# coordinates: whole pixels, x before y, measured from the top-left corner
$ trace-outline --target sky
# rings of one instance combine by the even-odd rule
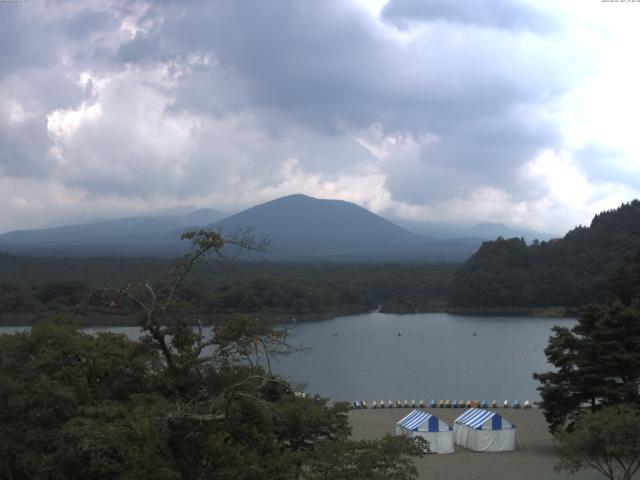
[[[317,2],[294,0],[139,1],[135,0],[0,0],[0,232],[42,226],[54,221],[141,215],[162,211],[206,207],[232,212],[291,193],[348,200],[392,219],[463,223],[502,222],[511,226],[560,233],[578,224],[588,224],[594,214],[640,196],[640,62],[635,60],[640,39],[640,2],[608,2],[600,0],[457,0],[325,0]]]

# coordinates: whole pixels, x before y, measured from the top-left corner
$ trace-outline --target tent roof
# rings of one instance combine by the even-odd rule
[[[413,410],[406,416],[396,423],[397,425],[408,430],[417,431],[420,427],[429,422],[429,419],[433,417],[434,419],[438,420],[438,418],[424,411]]]
[[[481,428],[483,424],[490,419],[495,418],[501,420],[495,423],[500,425],[502,429],[502,417],[498,413],[484,409],[473,408],[468,410],[455,419],[455,423],[467,426],[471,428],[477,429]]]

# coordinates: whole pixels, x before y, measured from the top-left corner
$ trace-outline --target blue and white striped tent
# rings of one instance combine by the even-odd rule
[[[451,427],[437,417],[425,411],[418,410],[414,410],[396,423],[396,435],[404,434],[413,438],[420,437],[429,442],[430,449],[432,453],[453,453],[454,450],[453,431]]]
[[[505,419],[495,411],[484,409],[473,408],[466,411],[455,420],[453,429],[455,442],[458,445],[476,451],[490,452],[511,451],[516,450],[516,427]]]

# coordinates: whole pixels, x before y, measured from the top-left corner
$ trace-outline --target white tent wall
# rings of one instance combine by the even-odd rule
[[[411,432],[413,438],[420,437],[429,442],[430,451],[439,454],[445,454],[454,453],[454,436],[452,431],[430,432],[419,432]]]
[[[428,441],[431,452],[441,454],[454,453],[454,439],[453,432],[450,426],[436,417],[425,412],[415,410],[402,419],[396,424],[396,435],[406,435],[412,438],[420,437]]]
[[[492,430],[478,430],[462,425],[454,424],[453,431],[455,444],[474,451],[483,452],[497,452],[512,451],[516,450],[516,428],[496,431]]]
[[[499,414],[485,410],[471,409],[462,414],[455,420],[453,428],[454,438],[455,444],[479,452],[495,452],[512,451],[516,449],[516,428],[511,423],[504,419]]]

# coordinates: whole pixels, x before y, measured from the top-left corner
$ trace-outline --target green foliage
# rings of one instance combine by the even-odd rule
[[[34,288],[34,297],[39,301],[43,303],[51,303],[55,302],[67,305],[76,305],[82,302],[88,294],[87,288],[83,283],[75,281],[51,281],[39,285]]]
[[[21,285],[5,282],[7,283],[0,283],[0,313],[23,312],[27,312],[32,311],[33,300],[30,303],[31,296],[25,291],[26,289]]]
[[[366,312],[382,304],[382,311],[392,313],[422,312],[444,309],[449,285],[457,264],[361,264],[327,263],[224,262],[204,263],[194,265],[178,294],[184,308],[200,315],[206,323],[238,313],[270,318],[275,321],[290,320],[293,316],[299,320],[324,318]],[[0,324],[30,324],[48,314],[73,313],[81,324],[135,324],[137,307],[130,299],[103,290],[96,291],[97,287],[117,287],[137,279],[142,283],[150,282],[156,292],[166,294],[170,286],[160,273],[170,267],[166,259],[108,258],[53,258],[15,257],[0,253]]]
[[[272,279],[264,278],[222,286],[205,306],[205,311],[219,313],[255,312],[266,313],[285,313],[297,315],[325,312],[337,312],[342,309],[349,308],[356,312],[370,310],[376,307],[370,291],[362,287],[350,285],[344,286],[333,283],[321,283],[302,280]]]
[[[556,469],[574,473],[588,468],[595,469],[610,480],[630,480],[640,467],[640,411],[637,405],[628,406],[620,405],[605,408],[595,413],[587,413],[578,421],[570,432],[561,433],[556,436],[562,447],[562,460]]]
[[[456,307],[544,307],[555,306],[578,307],[595,302],[599,303],[607,300],[607,280],[614,275],[622,259],[634,253],[640,244],[640,200],[635,200],[614,210],[601,213],[595,216],[589,227],[578,227],[566,234],[564,238],[545,242],[535,242],[527,247],[523,239],[498,239],[492,242],[485,242],[478,251],[456,272],[452,285],[451,304]]]
[[[160,290],[149,282],[133,283],[109,293],[137,308],[144,336],[137,342],[115,334],[89,335],[62,321],[41,323],[28,332],[0,337],[0,480],[79,479],[229,479],[370,478],[415,479],[415,469],[409,460],[422,452],[404,439],[387,439],[369,442],[350,442],[345,404],[330,405],[321,397],[303,398],[294,394],[291,386],[270,371],[270,358],[292,352],[285,333],[248,317],[237,317],[215,327],[211,337],[204,337],[197,318],[187,314],[182,289],[186,278],[200,261],[230,245],[250,249],[251,242],[227,240],[214,233],[200,231],[190,236],[194,249],[177,263]],[[339,469],[333,477],[312,476],[327,469]],[[341,452],[341,465],[332,464],[335,452]]]
[[[629,305],[635,300],[640,299],[640,249],[634,256],[630,255],[623,258],[619,265],[618,270],[611,280],[610,285],[610,297],[619,299],[624,305]]]
[[[640,404],[640,393],[637,388],[640,383],[640,253],[622,262],[610,285],[610,301],[603,305],[590,305],[583,310],[577,324],[571,329],[556,327],[545,351],[548,361],[557,368],[553,371],[534,375],[541,383],[539,389],[545,414],[552,431],[556,432],[566,428],[571,429],[588,407],[594,412],[603,406],[621,404]]]
[[[594,411],[603,405],[636,402],[640,402],[638,387],[640,380],[640,310],[633,306],[627,307],[617,300],[605,305],[593,305],[586,308],[573,328],[556,327],[545,351],[548,360],[557,370],[533,375],[540,382],[541,404],[552,431],[568,427],[580,417],[586,406]]]
[[[155,380],[154,371],[159,367],[159,357],[145,345],[131,342],[119,335],[101,334],[93,337],[78,331],[70,325],[44,322],[27,333],[0,336],[0,424],[0,457],[5,468],[4,478],[101,478],[91,474],[96,462],[105,462],[99,469],[111,472],[107,465],[116,461],[123,471],[130,467],[134,459],[122,455],[137,455],[130,442],[120,442],[126,434],[139,439],[137,450],[145,455],[143,437],[162,438],[148,419],[150,412],[166,411],[167,406],[163,400],[152,393]],[[93,446],[100,446],[103,451],[98,452]],[[109,478],[128,478],[115,475]]]
[[[417,472],[411,457],[418,457],[423,455],[423,451],[419,445],[407,437],[386,435],[379,441],[359,441],[345,440],[338,442],[326,442],[321,444],[316,456],[303,477],[309,480],[407,480],[415,477]]]

